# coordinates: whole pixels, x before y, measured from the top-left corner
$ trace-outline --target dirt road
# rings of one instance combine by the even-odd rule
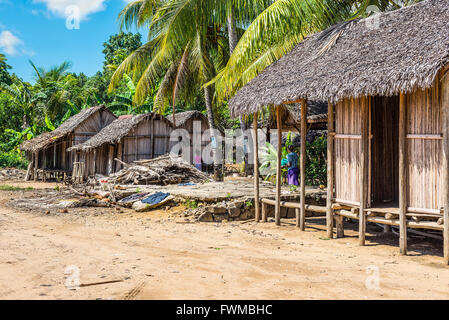
[[[247,223],[207,223],[185,224],[182,215],[182,208],[138,214],[131,211],[119,212],[113,209],[69,209],[68,213],[23,212],[7,206],[9,199],[25,196],[33,191],[0,191],[0,299],[379,299],[449,299],[449,268],[443,265],[441,255],[441,242],[433,243],[410,241],[410,255],[405,257],[399,255],[396,236],[377,236],[369,234],[367,247],[358,247],[355,231],[349,231],[344,239],[326,240],[323,220],[310,218],[307,222],[307,231],[302,233],[294,228],[294,221],[283,221],[282,227],[277,227],[272,223],[263,224]],[[72,291],[66,286],[75,283],[78,270],[81,285],[116,280],[124,281],[107,284],[84,286]],[[50,187],[38,183],[35,187]]]

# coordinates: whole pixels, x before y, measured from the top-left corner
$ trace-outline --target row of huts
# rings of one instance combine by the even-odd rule
[[[200,168],[205,169],[209,167],[202,159],[203,152],[210,142],[209,124],[207,118],[201,113],[197,111],[188,111],[166,116],[154,113],[121,116],[117,118],[107,107],[102,105],[85,109],[70,118],[54,131],[44,133],[33,139],[25,141],[20,148],[27,153],[30,163],[26,179],[41,180],[70,177],[84,180],[97,174],[106,175],[117,172],[123,168],[122,162],[129,163],[139,160],[150,159],[175,151]],[[327,124],[327,104],[318,103],[307,119],[312,129],[324,129]],[[285,123],[284,130],[297,131],[301,120],[297,115],[298,105],[293,105],[285,108],[282,114]],[[266,129],[267,133],[271,130],[276,128],[276,123],[269,114],[265,119],[262,129]],[[184,136],[186,131],[190,137]],[[185,131],[173,132],[180,129]]]
[[[449,0],[428,0],[394,11],[335,25],[327,30],[308,37],[282,58],[268,67],[236,94],[229,102],[231,116],[253,115],[256,123],[258,112],[267,105],[275,107],[278,129],[283,130],[282,111],[288,105],[301,103],[301,117],[306,118],[311,101],[328,101],[327,199],[326,220],[328,237],[332,239],[335,226],[338,238],[344,235],[344,217],[359,220],[359,243],[365,245],[366,223],[371,222],[398,227],[400,232],[400,253],[407,254],[407,233],[410,228],[438,230],[443,231],[445,263],[449,262]],[[301,157],[300,169],[301,175],[300,201],[297,212],[298,226],[304,230],[305,204],[305,157]],[[276,188],[276,223],[280,225],[280,188]],[[258,199],[258,183],[256,178],[254,196]],[[300,131],[306,132],[307,124],[303,120]],[[260,219],[259,208],[256,207],[256,220]],[[302,142],[301,153],[305,155],[306,147]],[[262,221],[267,218],[262,209]]]
[[[74,115],[53,131],[44,133],[33,139],[26,141],[22,144],[21,149],[26,152],[30,161],[26,179],[34,179],[61,178],[76,175],[83,179],[96,174],[108,175],[122,169],[121,163],[115,159],[128,163],[138,160],[151,159],[169,153],[175,144],[179,144],[178,150],[179,154],[183,153],[182,148],[193,148],[193,142],[190,138],[183,143],[183,136],[186,131],[179,131],[179,137],[171,142],[170,138],[175,130],[184,129],[193,137],[195,131],[206,135],[209,128],[207,119],[203,114],[197,111],[186,111],[165,117],[161,115],[154,113],[116,117],[106,106],[102,105],[81,110],[78,114]],[[207,141],[202,143],[201,153]],[[191,162],[193,152],[189,152]]]

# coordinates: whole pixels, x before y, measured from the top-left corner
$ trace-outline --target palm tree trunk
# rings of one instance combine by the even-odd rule
[[[211,133],[211,139],[213,138],[216,143],[216,149],[213,149],[214,177],[215,181],[223,181],[223,162],[220,158],[221,153],[217,152],[217,149],[222,147],[221,144],[221,139],[218,139],[218,131],[216,127],[212,106],[212,99],[211,88],[212,87],[208,86],[204,88],[205,101],[207,113],[208,120]]]
[[[229,45],[230,54],[231,56],[238,43],[238,38],[235,18],[234,15],[234,8],[232,7],[231,6],[230,13],[227,18],[228,31]],[[240,116],[239,119],[240,126],[242,133],[246,131],[247,127],[245,122],[243,116]],[[244,155],[245,167],[245,172],[247,171],[248,165],[248,155],[246,154]]]

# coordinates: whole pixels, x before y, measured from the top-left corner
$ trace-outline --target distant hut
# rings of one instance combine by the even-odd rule
[[[114,160],[115,157],[126,163],[130,163],[137,160],[150,159],[166,154],[170,151],[170,135],[173,130],[172,124],[164,116],[154,113],[147,113],[147,114],[128,116],[123,116],[113,122],[102,130],[96,135],[84,143],[74,146],[69,150],[79,153],[80,158],[80,162],[84,163],[85,168],[82,173],[78,173],[79,178],[84,178],[98,174],[108,175],[122,169],[122,165]]]
[[[71,172],[75,159],[74,154],[65,151],[72,146],[84,142],[93,136],[116,119],[113,113],[103,105],[99,106],[83,109],[77,114],[71,117],[53,131],[44,133],[30,140],[23,142],[21,146],[21,150],[25,151],[31,161],[26,179],[28,180],[33,176],[35,180],[41,178],[44,180],[48,177],[56,177],[64,175]]]
[[[282,105],[300,102],[306,107],[308,100],[328,101],[328,170],[327,221],[328,237],[332,239],[334,219],[337,226],[337,237],[343,236],[343,216],[359,220],[359,243],[364,246],[366,221],[400,227],[400,253],[407,254],[407,228],[443,230],[445,263],[449,263],[449,78],[449,0],[428,0],[402,9],[377,15],[371,18],[343,23],[307,38],[289,53],[266,69],[236,94],[230,102],[230,111],[233,116],[256,113],[263,105]],[[304,229],[305,195],[304,187],[305,165],[304,156],[301,165],[301,180],[300,227]],[[276,221],[279,225],[280,192],[278,188],[276,196]],[[306,122],[302,120],[302,130],[306,130]],[[302,108],[302,114],[307,115],[307,108]],[[278,116],[278,124],[283,124]]]
[[[190,145],[188,154],[190,159],[184,159],[196,165],[198,169],[205,169],[205,165],[201,158],[203,150],[210,142],[210,135],[207,131],[210,127],[206,116],[204,116],[200,111],[186,111],[175,114],[175,119],[173,119],[173,115],[167,115],[166,118],[171,122],[175,129],[183,129],[187,131],[189,135]],[[196,150],[194,148],[195,144],[201,147]],[[182,154],[182,148],[181,147],[178,154]],[[182,146],[182,139],[180,136],[180,143]]]
[[[308,130],[327,130],[327,115],[328,103],[326,102],[313,101],[308,102],[307,109],[308,107],[307,118]],[[295,131],[300,132],[301,122],[301,103],[297,103],[289,105],[284,105],[281,109],[282,132]],[[277,123],[275,115],[273,112],[271,112],[266,124],[270,129],[277,129]]]

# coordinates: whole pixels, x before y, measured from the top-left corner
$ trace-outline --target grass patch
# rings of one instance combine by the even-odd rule
[[[25,187],[27,188],[18,187],[7,185],[0,185],[0,191],[29,191],[33,190],[33,187]]]

